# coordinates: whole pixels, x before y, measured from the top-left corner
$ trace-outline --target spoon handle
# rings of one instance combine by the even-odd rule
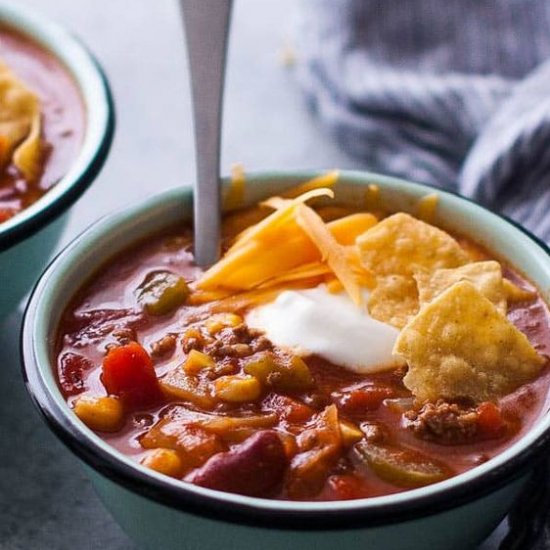
[[[232,0],[180,0],[180,4],[184,23],[191,77],[191,82],[195,140],[197,177],[194,187],[194,253],[197,264],[206,267],[216,262],[220,254],[221,194],[220,183],[220,153],[222,104],[226,51]]]

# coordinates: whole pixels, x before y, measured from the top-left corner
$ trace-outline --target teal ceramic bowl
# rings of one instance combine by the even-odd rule
[[[180,189],[161,194],[99,221],[67,247],[52,263],[35,288],[26,312],[22,335],[22,354],[27,387],[36,405],[53,431],[81,460],[103,502],[127,533],[145,548],[218,550],[222,548],[245,550],[299,548],[303,550],[319,550],[339,548],[408,549],[458,549],[473,548],[488,535],[503,518],[519,493],[538,457],[545,450],[550,433],[550,414],[545,414],[524,437],[498,456],[470,471],[437,484],[395,495],[341,502],[287,502],[247,497],[210,490],[177,481],[148,470],[112,448],[79,421],[66,404],[58,388],[52,366],[56,330],[63,310],[83,282],[109,259],[134,242],[184,219],[192,220],[192,191]],[[533,238],[509,222],[458,196],[441,192],[437,213],[438,221],[448,228],[470,236],[521,269],[548,299],[550,291],[550,260],[547,250]],[[357,204],[364,200],[366,184],[376,183],[380,186],[383,205],[395,210],[413,211],[416,201],[434,189],[404,181],[367,173],[345,172],[335,188],[338,203]],[[273,173],[248,176],[246,203],[252,203],[318,174],[310,173]]]
[[[0,296],[0,319],[10,312],[30,290],[45,267],[58,242],[67,219],[66,210],[77,200],[98,174],[105,160],[111,144],[114,127],[114,117],[112,99],[105,76],[96,61],[80,42],[54,22],[36,14],[35,10],[1,2],[0,7],[0,24],[5,25],[27,36],[54,55],[65,67],[79,88],[85,112],[85,132],[80,150],[66,174],[52,189],[36,202],[14,217],[0,225],[0,276],[2,292]]]

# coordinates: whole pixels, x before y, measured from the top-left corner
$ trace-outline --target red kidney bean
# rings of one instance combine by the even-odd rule
[[[273,492],[282,482],[289,463],[282,441],[274,431],[261,431],[249,437],[241,444],[227,452],[219,453],[212,457],[200,468],[193,471],[185,477],[185,481],[204,487],[229,492],[258,497],[270,496]]]

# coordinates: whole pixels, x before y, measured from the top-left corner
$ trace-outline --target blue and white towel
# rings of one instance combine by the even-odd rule
[[[345,149],[365,162],[367,168],[457,191],[511,217],[550,244],[550,0],[301,0],[301,16],[296,39],[299,77],[311,103]],[[508,518],[509,532],[499,547],[503,550],[548,550],[550,546],[550,464],[535,471],[532,482]]]
[[[513,218],[550,243],[550,0],[301,0],[301,18],[297,36],[298,76],[314,107],[342,145],[353,154],[363,159],[368,168],[457,191]]]

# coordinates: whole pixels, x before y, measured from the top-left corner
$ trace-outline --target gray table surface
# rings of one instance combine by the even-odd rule
[[[95,53],[106,70],[112,86],[117,110],[117,130],[110,156],[102,173],[92,187],[74,207],[63,240],[64,245],[101,215],[159,190],[192,182],[194,171],[191,118],[187,68],[176,1],[166,0],[19,0],[24,4],[49,15],[78,34]],[[75,458],[49,432],[33,408],[24,390],[18,363],[18,333],[22,314],[16,311],[0,328],[0,549],[5,550],[51,549],[56,550],[128,550],[135,547],[102,507]],[[291,34],[296,2],[292,0],[236,0],[230,43],[225,108],[222,165],[226,173],[233,162],[243,162],[247,169],[292,168],[362,168],[361,164],[338,149],[307,110],[290,69],[281,62],[281,54]],[[495,548],[500,532],[482,547]]]

